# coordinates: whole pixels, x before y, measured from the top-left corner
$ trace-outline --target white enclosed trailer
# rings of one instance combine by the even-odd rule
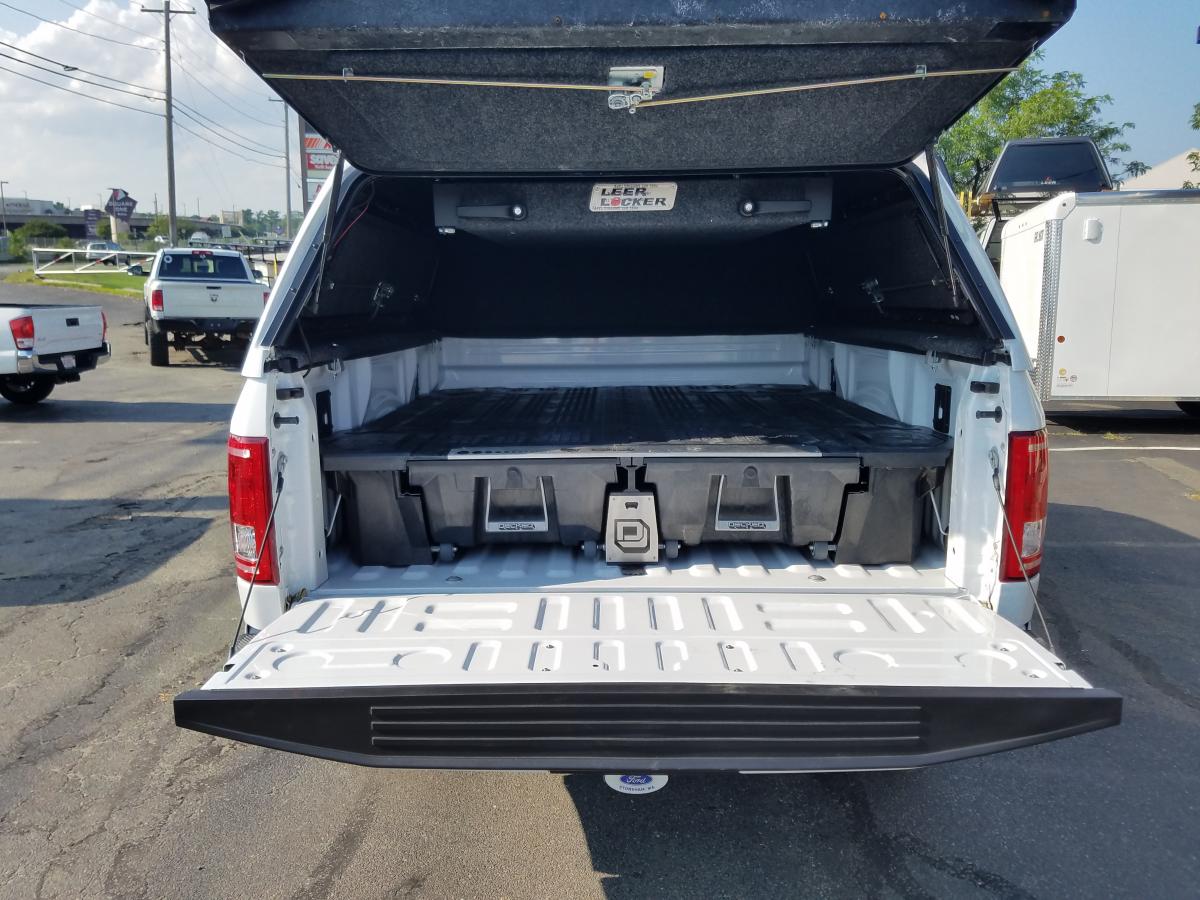
[[[1200,332],[1200,191],[1069,193],[1055,197],[1012,220],[1004,229],[1001,274],[1002,284],[1035,367],[1034,383],[1041,399],[1172,400],[1193,415],[1200,412],[1200,368],[1194,360]]]

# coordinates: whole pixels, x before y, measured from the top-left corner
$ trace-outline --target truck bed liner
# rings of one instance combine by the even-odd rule
[[[433,392],[363,427],[334,436],[323,444],[323,467],[334,472],[402,467],[409,459],[440,459],[482,456],[494,457],[698,455],[720,456],[859,457],[864,465],[943,466],[950,450],[950,438],[927,428],[903,424],[817,388],[789,385],[460,389]]]

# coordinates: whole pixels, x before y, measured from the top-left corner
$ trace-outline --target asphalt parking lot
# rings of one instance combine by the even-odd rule
[[[219,667],[237,618],[225,507],[224,435],[240,382],[235,367],[177,355],[167,371],[148,367],[136,300],[0,284],[0,301],[103,303],[108,313],[114,360],[34,409],[0,406],[0,898],[99,896],[307,898],[462,897],[1194,897],[1200,876],[1200,424],[1166,406],[1132,411],[1097,405],[1053,412],[1051,512],[1042,601],[1059,653],[1094,683],[1125,695],[1122,727],[1038,747],[916,772],[825,776],[679,777],[650,798],[617,796],[593,776],[375,771],[281,754],[175,729],[169,700]]]

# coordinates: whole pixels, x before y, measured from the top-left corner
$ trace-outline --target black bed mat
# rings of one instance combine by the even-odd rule
[[[949,437],[927,428],[903,424],[821,390],[806,386],[754,385],[750,386],[685,386],[467,389],[439,391],[416,398],[411,404],[360,428],[333,436],[322,444],[325,470],[389,469],[403,467],[409,459],[535,454],[638,456],[644,454],[745,456],[758,455],[861,457],[865,465],[944,466],[951,445]]]

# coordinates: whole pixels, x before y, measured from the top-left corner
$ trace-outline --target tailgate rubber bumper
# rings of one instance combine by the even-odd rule
[[[1106,690],[1071,688],[877,687],[854,686],[697,684],[556,684],[191,690],[174,698],[175,719],[178,726],[265,747],[366,766],[406,768],[583,771],[802,771],[912,768],[1013,749],[1118,725],[1121,719],[1122,697]]]

